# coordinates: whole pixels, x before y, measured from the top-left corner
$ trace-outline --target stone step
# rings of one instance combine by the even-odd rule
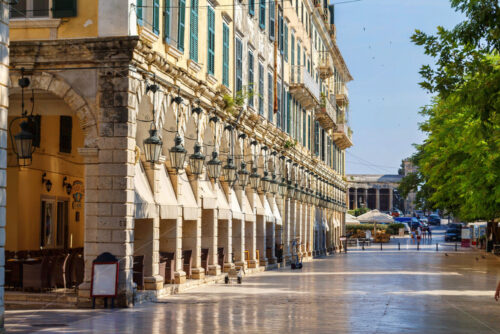
[[[74,305],[78,302],[78,297],[76,293],[49,293],[33,293],[13,291],[6,291],[4,297],[5,303],[11,302],[16,303],[28,302],[43,303],[53,303],[69,305]]]
[[[56,302],[34,301],[9,301],[5,300],[5,310],[31,310],[54,309],[76,309],[77,307],[76,303],[60,303]]]

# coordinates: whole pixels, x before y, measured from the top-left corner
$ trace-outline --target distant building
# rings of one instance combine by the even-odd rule
[[[406,176],[412,173],[416,173],[418,169],[418,167],[413,164],[410,159],[404,159],[402,162],[402,170],[403,176]],[[408,194],[408,195],[404,200],[404,207],[406,212],[412,212],[415,210],[416,192],[412,192]]]
[[[377,209],[381,211],[388,211],[397,208],[403,210],[400,195],[396,192],[403,175],[378,175],[354,174],[352,175],[347,175],[346,177],[349,184],[349,209],[355,209],[361,207],[367,207],[371,209]]]

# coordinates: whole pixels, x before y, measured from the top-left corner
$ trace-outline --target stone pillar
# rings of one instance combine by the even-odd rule
[[[393,188],[391,188],[393,187],[389,188],[389,205],[388,209],[391,211],[393,208]]]
[[[303,237],[302,233],[303,217],[303,203],[299,201],[297,203],[296,219],[297,221],[296,234],[296,238],[298,238],[298,244],[302,244]],[[298,253],[301,254],[301,245],[300,246],[296,248],[298,249]]]
[[[202,234],[201,236],[202,228],[202,205],[201,192],[200,187],[201,187],[198,176],[191,175],[190,178],[190,182],[193,188],[194,194],[197,202],[198,208],[198,217],[195,222],[195,240],[193,252],[192,273],[192,279],[203,279],[205,276],[205,270],[201,266],[201,256]],[[187,175],[184,176],[187,177]]]
[[[357,188],[354,188],[354,206],[353,208],[354,210],[358,208],[358,197]]]
[[[183,269],[182,254],[182,229],[183,223],[182,214],[182,210],[181,208],[180,214],[177,218],[175,224],[175,230],[176,228],[175,237],[175,255],[174,253],[175,263],[174,280],[175,284],[181,284],[186,282],[186,273]]]
[[[374,190],[376,190],[376,209],[379,210],[380,210],[380,190],[378,187]]]
[[[217,229],[218,213],[217,209],[209,209],[205,210],[202,210],[202,248],[206,248],[209,250],[208,271],[204,274],[209,275],[216,275],[220,274],[221,270],[220,266],[218,263],[218,256],[217,252],[218,242],[218,231]]]
[[[263,215],[257,215],[256,218],[256,242],[257,242],[256,246],[259,251],[260,255],[259,263],[262,267],[267,265],[267,258],[266,249],[267,249],[266,245],[267,241],[266,228],[266,221]]]
[[[0,134],[2,139],[0,149],[0,190],[1,194],[0,201],[0,287],[0,333],[4,332],[4,268],[5,258],[4,254],[6,216],[5,218],[6,196],[6,182],[7,178],[6,174],[7,162],[7,139],[8,124],[7,120],[8,110],[8,82],[9,78],[8,74],[9,58],[8,54],[9,34],[9,6],[5,0],[0,0],[0,55],[2,55],[0,58]]]
[[[369,208],[368,205],[368,188],[364,188],[364,197],[365,207],[368,208]]]
[[[290,258],[290,245],[292,229],[291,225],[292,223],[292,219],[291,221],[293,207],[292,200],[288,197],[285,201],[285,214],[283,218],[284,229],[284,240],[282,240],[283,248],[283,260],[286,261],[286,259]]]

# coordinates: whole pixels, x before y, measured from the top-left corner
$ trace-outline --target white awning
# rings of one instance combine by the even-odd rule
[[[158,216],[154,199],[147,177],[140,161],[135,164],[134,188],[135,190],[135,197],[134,201],[135,205],[135,218],[139,219],[154,218]]]
[[[276,225],[282,225],[282,220],[280,212],[276,202],[276,198],[273,197],[271,201],[272,209]]]
[[[248,221],[255,221],[255,215],[253,212],[252,206],[251,206],[248,198],[246,195],[245,191],[242,191],[241,200],[241,209],[245,216],[245,220]]]
[[[186,174],[181,174],[179,178],[178,177],[179,182],[180,190],[178,202],[183,206],[183,220],[196,220],[198,217],[198,206],[193,192],[190,184],[187,178]]]
[[[218,219],[221,220],[229,220],[231,217],[231,210],[227,200],[226,196],[219,183],[216,184],[217,199]]]
[[[206,180],[201,180],[200,183],[201,194],[202,200],[203,209],[216,209],[217,207],[217,196],[215,192],[213,186],[210,181]]]
[[[265,217],[266,221],[270,222],[274,222],[274,216],[270,205],[268,200],[266,196],[264,196],[264,201]]]
[[[230,194],[231,201],[230,205],[232,213],[232,219],[241,220],[243,220],[243,214],[240,208],[237,197],[234,191],[231,191],[231,196]]]
[[[324,217],[322,221],[323,228],[327,231],[329,231],[329,227],[328,223]]]
[[[179,212],[179,207],[173,187],[167,171],[165,165],[160,166],[158,188],[158,190],[155,194],[156,203],[159,205],[161,219],[177,219]]]

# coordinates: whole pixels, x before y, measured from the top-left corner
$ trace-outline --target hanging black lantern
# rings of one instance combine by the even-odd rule
[[[271,188],[271,184],[272,180],[271,179],[268,175],[268,172],[266,171],[264,171],[264,175],[261,179],[261,187],[264,192],[270,192]]]
[[[272,194],[276,194],[278,191],[278,186],[279,186],[278,182],[276,178],[276,176],[273,172],[270,187],[270,191]]]
[[[233,162],[233,159],[230,155],[227,159],[227,163],[222,169],[222,174],[224,178],[225,181],[231,184],[236,180],[236,173],[237,169]]]
[[[283,177],[281,182],[279,183],[278,187],[278,191],[280,196],[283,197],[286,195],[287,191],[287,184],[285,178]]]
[[[202,146],[198,143],[196,143],[194,147],[194,152],[189,158],[189,162],[192,174],[196,175],[200,175],[203,171],[203,167],[205,160],[205,156],[201,151]]]
[[[158,133],[156,129],[151,129],[150,131],[149,129],[150,135],[150,136],[143,141],[144,148],[145,152],[146,161],[153,163],[157,163],[159,161],[162,150],[162,141],[160,137],[159,138]]]
[[[245,162],[241,162],[241,168],[238,172],[238,179],[240,187],[243,189],[247,186],[249,179],[250,174],[246,168],[246,164]]]
[[[170,159],[172,167],[178,171],[184,168],[184,165],[187,152],[182,143],[182,139],[178,133],[177,133],[175,138],[174,141],[174,146],[170,149],[169,154],[170,152]]]
[[[295,187],[293,186],[291,181],[288,181],[287,190],[287,194],[289,198],[293,199],[294,197],[295,191]]]
[[[257,190],[259,186],[260,180],[260,176],[257,171],[259,170],[256,168],[252,168],[252,172],[249,177],[249,181],[252,188],[252,189]]]
[[[207,164],[207,170],[210,178],[217,179],[221,176],[222,163],[220,159],[218,159],[218,153],[214,150],[212,153],[212,158]]]
[[[295,184],[295,188],[294,199],[297,201],[299,201],[301,197],[301,190],[297,183]]]

